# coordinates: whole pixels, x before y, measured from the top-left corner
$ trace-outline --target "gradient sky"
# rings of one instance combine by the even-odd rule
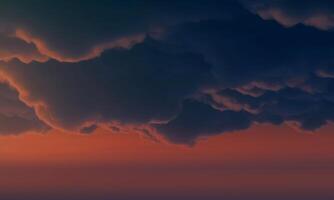
[[[98,1],[60,0],[56,1],[34,0],[0,0],[0,199],[9,200],[223,200],[325,200],[334,199],[334,31],[334,1],[326,0],[164,0],[104,0]]]

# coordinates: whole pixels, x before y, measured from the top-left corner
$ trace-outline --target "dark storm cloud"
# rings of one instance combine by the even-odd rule
[[[304,83],[314,72],[316,68],[321,68],[330,67],[333,63],[334,50],[333,49],[334,43],[333,34],[330,32],[325,32],[307,27],[301,25],[287,29],[272,21],[264,21],[260,18],[253,15],[249,15],[244,18],[240,18],[233,20],[211,20],[192,23],[188,23],[174,27],[168,32],[165,33],[165,40],[171,43],[176,44],[190,51],[203,55],[208,62],[212,64],[214,73],[223,87],[237,87],[247,84],[252,84],[258,88],[265,89],[277,90],[287,85],[296,87]]]
[[[193,143],[197,137],[205,135],[206,136],[222,133],[224,132],[245,129],[249,127],[251,123],[251,116],[249,113],[241,111],[237,112],[229,110],[224,111],[220,111],[213,108],[209,105],[202,103],[188,100],[184,102],[181,113],[177,117],[166,124],[157,125],[157,129],[161,132],[165,134],[168,139],[174,142],[179,143]]]
[[[176,0],[166,1],[145,0],[139,1],[134,0],[116,1],[105,0],[97,1],[65,0],[51,1],[37,0],[27,1],[5,0],[0,2],[0,31],[4,30],[28,42],[34,43],[45,54],[53,58],[60,60],[74,61],[94,57],[101,49],[114,46],[129,46],[131,42],[136,42],[140,41],[140,35],[144,34],[149,31],[157,31],[164,28],[167,25],[181,23],[185,21],[193,21],[212,18],[224,18],[238,15],[243,11],[240,5],[233,0],[217,0],[203,1],[205,0],[193,1],[188,0],[180,1]]]
[[[198,137],[245,129],[256,123],[266,123],[279,124],[292,121],[304,130],[314,130],[334,120],[334,74],[333,70],[334,58],[334,34],[316,21],[309,23],[306,19],[320,16],[330,16],[332,3],[306,1],[305,5],[293,1],[242,1],[243,8],[239,1],[142,1],[102,1],[98,3],[82,1],[79,7],[76,1],[59,1],[51,3],[37,0],[35,4],[25,3],[17,5],[4,1],[1,14],[0,24],[3,35],[8,38],[10,30],[15,32],[13,39],[19,40],[25,45],[33,45],[40,52],[52,58],[47,61],[23,63],[18,60],[1,63],[0,73],[21,95],[24,102],[34,107],[38,118],[54,128],[90,133],[101,125],[123,131],[122,125],[136,127],[150,135],[149,131],[154,129],[175,143],[193,143]],[[261,12],[267,11],[274,7],[288,17],[292,17],[303,24],[289,23],[289,27],[284,26],[281,18],[275,20],[264,20]],[[101,44],[100,49],[103,53],[96,52],[92,57],[84,57]],[[119,41],[119,45],[108,45],[108,43]],[[114,48],[118,46],[125,46],[128,48]],[[248,9],[260,15],[252,14]],[[18,11],[13,14],[10,10]]]
[[[334,103],[333,99],[326,96],[329,93],[322,93],[312,94],[298,89],[286,88],[276,92],[268,91],[259,97],[254,97],[240,93],[234,90],[227,89],[219,92],[217,95],[223,97],[221,103],[225,105],[230,109],[238,111],[239,110],[247,110],[248,112],[253,113],[253,120],[259,122],[269,122],[275,124],[279,124],[285,121],[290,121],[297,122],[301,128],[308,130],[314,130],[324,125],[328,121],[333,121],[334,117],[333,113],[334,109]],[[233,101],[233,104],[229,103]]]
[[[8,87],[8,85],[1,83],[0,86],[0,135],[15,134],[19,134],[24,132],[33,131],[43,131],[47,130],[47,126],[44,125],[36,116],[32,108],[29,108],[18,99],[18,93]]]
[[[279,124],[285,121],[294,121],[303,129],[314,130],[333,120],[333,88],[332,69],[334,53],[333,49],[334,43],[332,33],[315,29],[301,25],[289,28],[285,28],[272,21],[265,21],[255,16],[249,15],[248,17],[230,21],[212,20],[184,24],[173,28],[165,34],[165,40],[202,55],[212,66],[212,72],[215,76],[217,84],[209,90],[203,91],[203,100],[215,108],[224,112],[225,110],[244,111],[253,114],[253,122],[269,122],[275,124]]]
[[[325,66],[321,68],[320,67],[317,71],[317,75],[320,77],[325,78],[334,78],[334,68],[330,66]]]
[[[334,28],[334,1],[330,0],[302,0],[304,1],[296,0],[240,0],[252,11],[258,14],[265,19],[274,19],[286,26],[292,26],[301,23],[310,26],[325,30],[332,29]]]
[[[53,126],[64,127],[69,129],[79,127],[85,122],[102,122],[115,120],[125,123],[143,124],[153,121],[166,121],[178,113],[182,99],[193,94],[201,87],[210,82],[211,77],[209,72],[210,67],[200,55],[174,50],[151,39],[147,38],[144,42],[135,46],[130,50],[114,50],[106,51],[102,56],[95,59],[78,63],[63,63],[52,60],[45,63],[31,63],[26,65],[16,61],[4,65],[3,72],[24,90],[28,91],[28,95],[25,99],[28,103],[34,105],[38,113]]]

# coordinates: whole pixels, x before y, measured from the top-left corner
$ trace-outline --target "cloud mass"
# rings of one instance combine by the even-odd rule
[[[51,128],[73,132],[92,133],[99,127],[107,127],[110,131],[121,130],[118,126],[135,127],[146,127],[145,132],[151,131],[162,135],[170,141],[177,143],[194,143],[197,138],[249,128],[253,123],[270,123],[276,125],[293,122],[302,130],[313,131],[334,120],[334,38],[332,34],[334,5],[331,1],[306,1],[302,4],[296,1],[273,0],[269,1],[255,0],[197,1],[191,4],[187,1],[174,1],[168,2],[147,0],[143,1],[118,1],[84,2],[68,1],[25,3],[16,4],[6,1],[0,3],[0,55],[1,92],[0,97],[0,134],[16,134],[28,131],[44,131]]]

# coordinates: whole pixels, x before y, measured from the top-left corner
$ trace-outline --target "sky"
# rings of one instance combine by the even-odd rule
[[[330,0],[169,0],[104,0],[98,1],[60,0],[56,1],[30,0],[0,0],[0,197],[5,200],[230,200],[328,200],[334,198],[334,80],[334,2]]]

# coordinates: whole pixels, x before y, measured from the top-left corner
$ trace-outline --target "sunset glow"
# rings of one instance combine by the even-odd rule
[[[21,1],[13,0],[1,0],[0,5],[0,200],[329,200],[334,199],[334,40],[334,1],[260,0],[103,0],[99,1],[57,0],[52,1],[38,0]]]

